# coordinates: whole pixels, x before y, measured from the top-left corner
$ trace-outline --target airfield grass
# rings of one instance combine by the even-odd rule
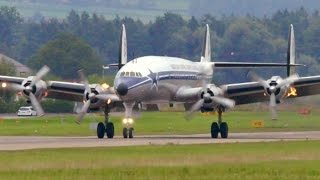
[[[166,145],[160,146],[156,145],[125,147],[87,148],[55,149],[30,150],[18,151],[0,151],[0,175],[1,179],[171,179],[284,179],[320,179],[320,141],[305,141],[289,142],[274,142],[222,144],[196,145]]]
[[[155,4],[153,8],[148,9],[136,7],[132,8],[121,8],[102,6],[95,5],[87,6],[64,4],[51,3],[45,2],[13,1],[4,0],[0,0],[0,6],[12,6],[16,7],[21,14],[25,17],[31,17],[35,15],[35,13],[41,13],[43,16],[59,18],[65,18],[71,10],[76,10],[79,12],[86,11],[90,13],[97,13],[103,15],[108,19],[113,19],[118,15],[121,17],[131,17],[142,21],[147,23],[153,20],[158,16],[163,16],[164,12],[171,11],[176,11],[183,15],[183,17],[188,18],[189,16],[187,13],[190,4],[190,0],[162,0],[160,4],[159,2],[154,0],[153,3]],[[127,0],[123,0],[123,4],[131,3],[135,4],[138,2]]]
[[[0,135],[4,136],[17,135],[26,136],[31,135],[35,136],[39,135],[44,136],[81,136],[96,135],[95,125],[100,121],[103,121],[104,117],[96,114],[92,114],[85,117],[82,124],[79,125],[75,123],[76,115],[63,115],[38,117],[19,119],[0,119]],[[236,111],[232,111],[224,113],[224,120],[228,123],[230,132],[255,132],[278,131],[295,131],[316,130],[320,130],[320,122],[319,118],[320,112],[314,112],[307,116],[300,115],[296,112],[279,112],[279,119],[275,121],[270,120],[270,116],[269,112],[258,112]],[[158,134],[162,135],[183,134],[208,133],[210,132],[211,123],[217,119],[216,115],[204,116],[206,115],[196,114],[190,121],[184,120],[184,112],[142,112],[140,116],[136,118],[134,126],[136,135],[149,135]],[[111,119],[115,126],[115,135],[121,135],[122,131],[122,127],[121,116],[112,116]],[[251,123],[256,120],[262,120],[264,123],[264,127],[260,128],[254,128]]]

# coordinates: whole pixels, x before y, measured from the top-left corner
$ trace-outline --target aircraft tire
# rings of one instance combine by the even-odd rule
[[[219,130],[219,126],[217,122],[213,122],[211,126],[211,137],[214,138],[218,138]]]
[[[129,138],[133,138],[133,133],[134,129],[133,128],[129,128]]]
[[[103,122],[99,122],[97,126],[97,137],[100,139],[104,138],[105,130],[106,132],[105,126]]]
[[[226,122],[222,122],[220,125],[220,130],[221,138],[228,138],[228,126]]]
[[[108,122],[106,125],[106,134],[108,138],[113,138],[114,136],[114,124],[112,122]]]
[[[123,138],[128,138],[128,129],[127,128],[123,128]]]

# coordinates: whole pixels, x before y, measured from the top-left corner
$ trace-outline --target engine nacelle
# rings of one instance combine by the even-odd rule
[[[290,86],[283,86],[276,88],[274,91],[275,97],[276,95],[276,100],[277,104],[280,103],[281,99],[285,98],[287,94],[289,87]],[[275,87],[280,83],[282,83],[280,82],[284,80],[281,77],[277,76],[273,76],[271,79],[267,80],[267,84],[268,83],[270,87]],[[269,96],[272,94],[272,93],[270,89],[271,88],[265,88],[265,94]]]
[[[112,92],[112,90],[109,86],[105,85],[95,84],[91,84],[89,85],[91,89],[91,93],[95,93],[93,94],[98,95],[110,93]],[[92,110],[97,110],[105,104],[110,102],[105,101],[97,98],[94,98],[90,100],[91,102],[89,109]],[[89,94],[86,90],[84,93],[84,99],[85,101],[89,100]]]
[[[27,87],[31,89],[31,91],[37,98],[39,100],[45,96],[46,96],[47,90],[47,85],[45,81],[41,80],[40,80],[31,87],[31,83],[32,83],[33,76],[29,76],[22,82],[21,86],[27,88]],[[25,90],[21,91],[21,94],[28,99],[29,99],[30,92],[26,91],[28,90]]]
[[[211,97],[218,96],[223,95],[223,93],[222,89],[217,87],[213,85],[207,87],[207,92],[206,90],[207,95],[206,96],[204,90],[201,94],[201,99],[205,100],[204,101],[203,104],[200,109],[201,112],[213,112],[217,106],[221,105],[216,103],[210,98]],[[205,97],[209,95],[211,96],[209,97],[207,97]]]

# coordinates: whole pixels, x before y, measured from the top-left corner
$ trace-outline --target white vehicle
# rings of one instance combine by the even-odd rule
[[[36,116],[37,114],[37,113],[33,108],[32,106],[23,106],[25,107],[20,107],[17,113],[18,116]]]

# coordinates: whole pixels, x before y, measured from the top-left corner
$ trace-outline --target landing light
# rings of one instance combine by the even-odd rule
[[[131,118],[129,118],[128,121],[129,124],[133,124],[133,119]]]
[[[128,122],[128,121],[125,117],[122,122],[124,123],[122,124],[127,124]]]
[[[124,118],[122,121],[123,124],[133,124],[134,122],[135,121],[131,118]]]
[[[7,82],[6,84],[5,82],[1,84],[2,88],[6,88],[7,86]]]
[[[101,85],[103,89],[108,89],[110,86],[106,83],[104,83]]]

